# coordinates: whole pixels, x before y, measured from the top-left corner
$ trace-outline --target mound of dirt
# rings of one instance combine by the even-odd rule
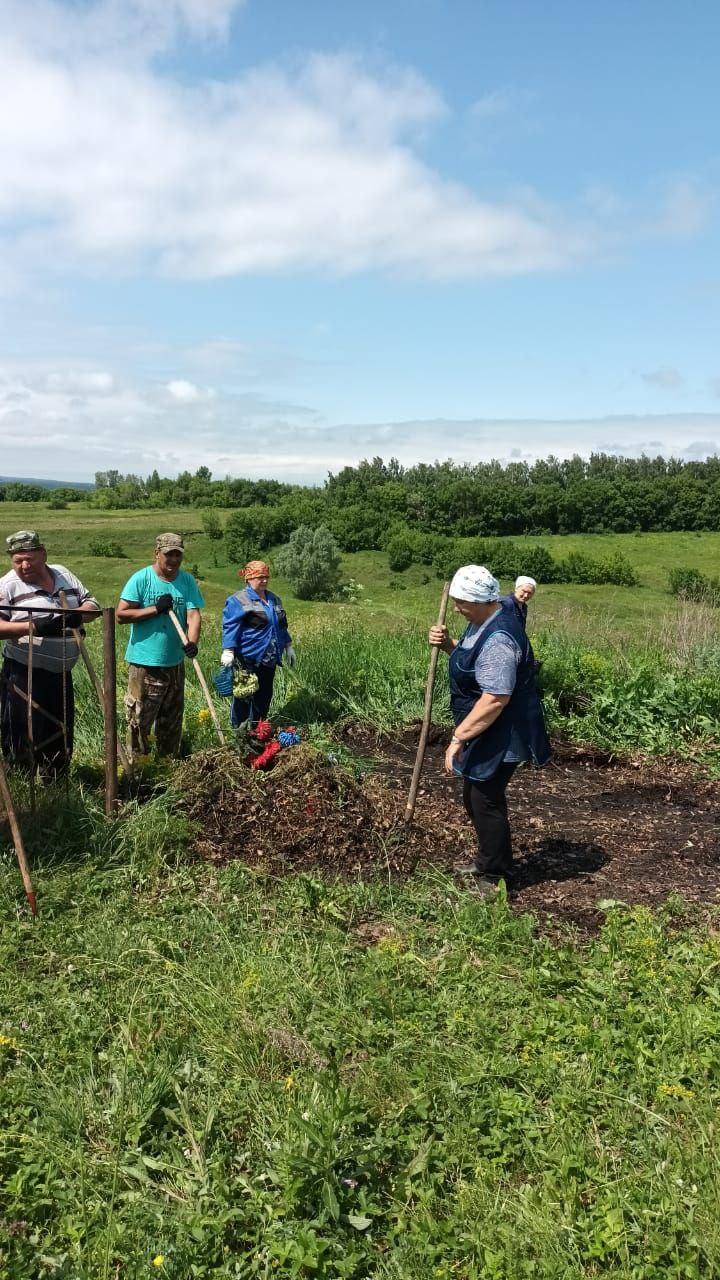
[[[200,826],[194,849],[204,859],[217,863],[239,858],[254,868],[277,872],[318,870],[346,874],[370,873],[379,870],[407,876],[420,861],[438,861],[438,834],[426,822],[409,828],[403,822],[407,794],[380,774],[369,774],[357,780],[308,743],[282,753],[270,773],[250,771],[233,752],[215,750],[197,754],[181,769],[178,787],[184,812]],[[465,831],[467,849],[472,845]]]

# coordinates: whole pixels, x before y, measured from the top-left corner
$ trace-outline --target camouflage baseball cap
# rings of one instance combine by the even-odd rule
[[[24,529],[16,532],[6,538],[6,542],[9,554],[13,555],[18,552],[35,550],[40,549],[43,545],[39,535],[36,531]]]
[[[184,551],[184,544],[183,539],[179,534],[168,532],[157,536],[155,542],[155,550],[165,552],[175,550]]]

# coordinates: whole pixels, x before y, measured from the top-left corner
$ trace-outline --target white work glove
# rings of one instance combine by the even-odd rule
[[[296,663],[296,653],[292,645],[288,645],[285,649],[284,654],[284,658],[288,666],[292,668]]]
[[[236,656],[232,649],[223,649],[221,656],[221,665],[224,667],[228,667],[232,665]]]

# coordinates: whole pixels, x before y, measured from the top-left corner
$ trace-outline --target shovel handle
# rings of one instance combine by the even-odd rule
[[[220,744],[225,746],[225,739],[208,686],[197,658],[193,658],[192,663],[206,701]],[[172,608],[168,613],[183,645],[188,644],[188,638]]]

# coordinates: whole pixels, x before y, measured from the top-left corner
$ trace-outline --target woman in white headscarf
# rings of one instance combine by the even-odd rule
[[[477,834],[478,852],[471,865],[461,869],[473,875],[482,892],[493,891],[502,878],[511,889],[513,877],[513,857],[505,791],[518,764],[531,759],[540,766],[550,759],[550,748],[535,679],[535,660],[520,612],[510,598],[501,599],[499,583],[484,566],[468,565],[456,571],[449,590],[455,611],[468,623],[458,643],[451,639],[447,626],[431,626],[428,640],[449,654],[450,691],[455,730],[444,759],[447,771],[463,777],[463,802]]]
[[[528,604],[534,595],[537,587],[537,583],[535,579],[527,575],[521,575],[516,578],[514,591],[508,599],[512,601],[525,624],[527,620]]]

